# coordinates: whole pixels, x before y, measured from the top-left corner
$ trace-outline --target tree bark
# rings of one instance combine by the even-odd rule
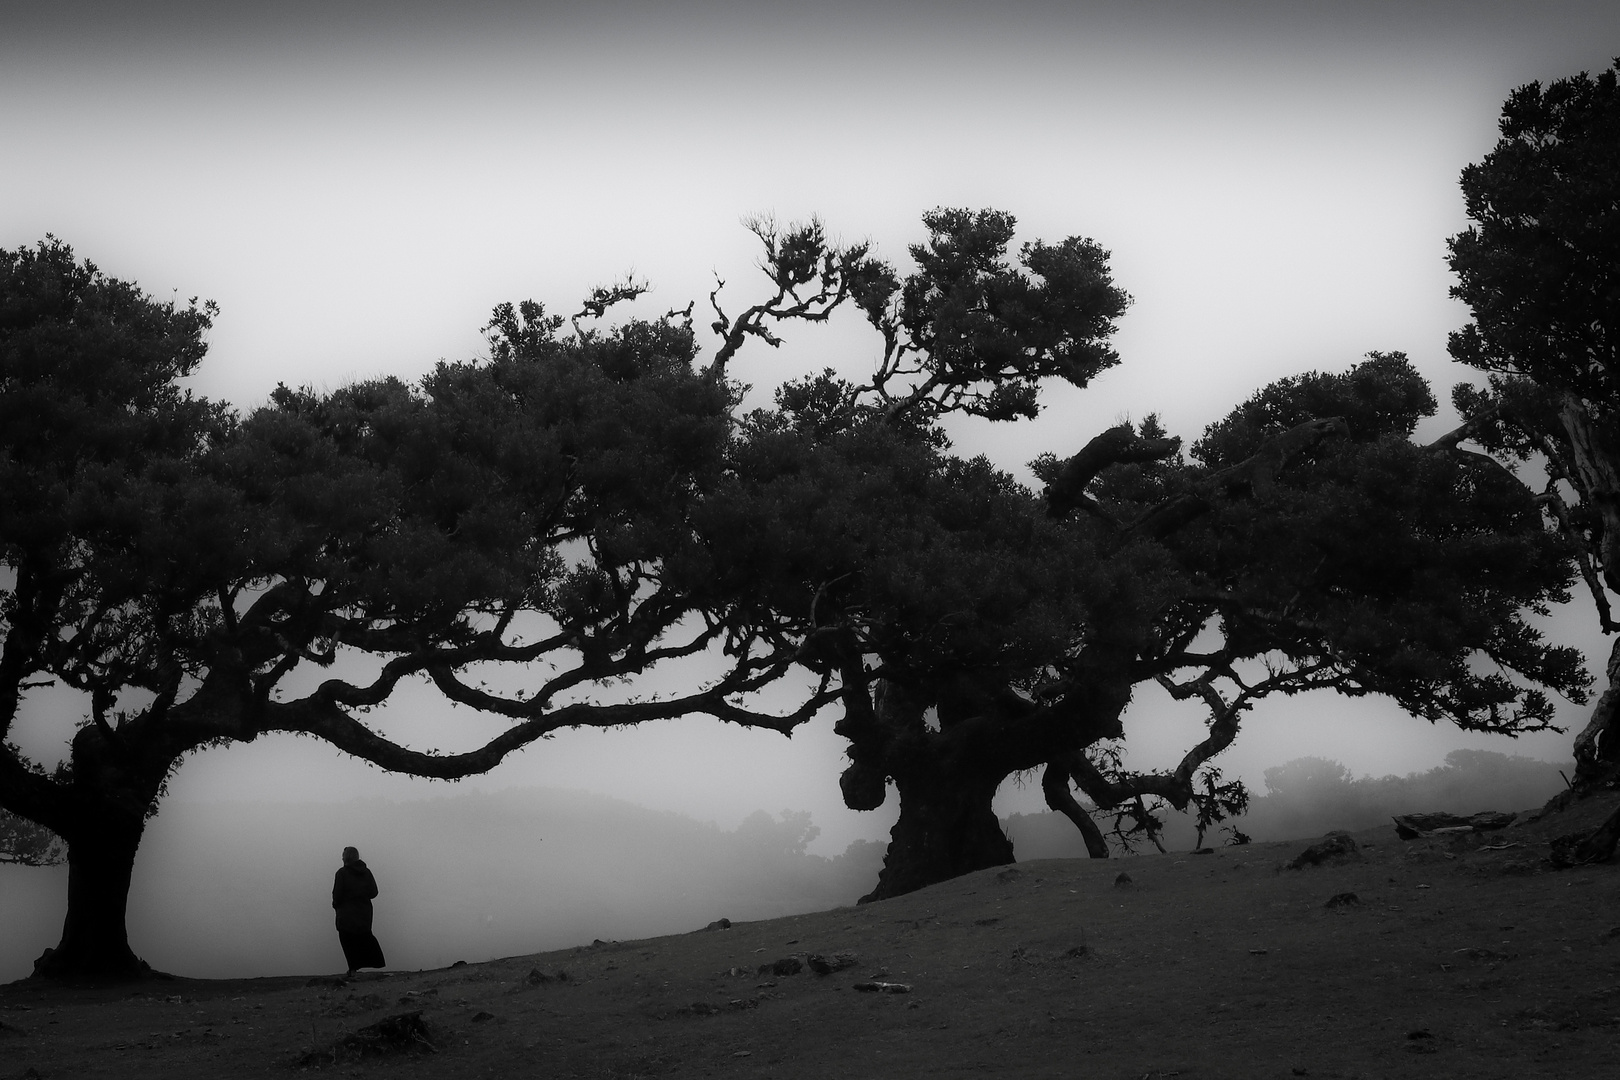
[[[1577,475],[1573,477],[1591,514],[1595,515],[1599,541],[1596,559],[1607,589],[1620,594],[1620,449],[1611,425],[1594,418],[1587,406],[1574,394],[1565,394],[1560,413]],[[1615,779],[1620,770],[1620,640],[1616,641],[1606,668],[1607,687],[1601,695],[1590,720],[1574,741],[1577,790],[1594,790]]]
[[[1081,832],[1090,858],[1105,859],[1110,855],[1105,838],[1097,824],[1074,797],[1070,790],[1071,775],[1068,769],[1055,763],[1048,763],[1043,773],[1042,782],[1043,794],[1049,808],[1066,816]]]
[[[1616,639],[1604,674],[1608,684],[1595,706],[1587,724],[1574,740],[1574,753],[1576,764],[1574,787],[1582,791],[1595,790],[1620,776],[1620,639]]]
[[[35,975],[52,978],[138,978],[146,968],[129,946],[126,925],[126,907],[134,863],[145,821],[133,821],[102,821],[87,835],[69,841],[69,877],[67,910],[61,942],[35,961]]]
[[[61,834],[68,845],[69,878],[67,911],[61,941],[36,961],[35,975],[52,978],[122,979],[140,977],[147,969],[129,947],[126,924],[126,908],[134,863],[147,819],[176,754],[151,750],[143,758],[127,735],[99,723],[83,726],[73,739],[70,782],[65,786],[69,807]]]
[[[901,807],[876,888],[858,902],[865,903],[892,897],[980,869],[1013,863],[1014,849],[991,808],[993,798],[1002,778],[935,761],[932,768],[914,768],[895,780]]]

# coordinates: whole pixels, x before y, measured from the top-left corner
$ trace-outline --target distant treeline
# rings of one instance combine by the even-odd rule
[[[1303,757],[1264,771],[1265,793],[1255,793],[1244,816],[1223,823],[1207,834],[1203,843],[1213,846],[1233,842],[1238,831],[1255,841],[1282,840],[1317,836],[1334,829],[1358,831],[1388,824],[1394,814],[1439,811],[1468,814],[1484,810],[1516,811],[1541,805],[1566,786],[1560,770],[1568,774],[1573,767],[1489,751],[1457,749],[1448,754],[1442,766],[1401,776],[1355,777],[1342,763],[1318,757]],[[1084,845],[1072,823],[1058,814],[1012,814],[1005,823],[1020,859],[1085,857]],[[1169,851],[1192,849],[1197,833],[1192,817],[1165,808],[1158,813],[1166,826],[1160,840]],[[1112,826],[1112,817],[1098,817],[1105,831]],[[1137,848],[1152,852],[1152,845],[1142,839]]]

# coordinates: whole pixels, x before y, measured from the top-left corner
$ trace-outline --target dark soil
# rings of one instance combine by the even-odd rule
[[[1284,870],[1310,840],[1111,861],[1053,860],[982,872],[882,903],[641,941],[608,943],[439,970],[361,976],[216,981],[158,980],[116,987],[67,987],[28,980],[0,987],[0,1078],[216,1078],[315,1072],[331,1076],[648,1078],[655,1077],[1068,1077],[1125,1078],[1404,1077],[1613,1077],[1620,1039],[1620,864],[1551,869],[1549,840],[1600,823],[1620,800],[1609,796],[1509,830],[1403,841],[1389,828],[1354,834],[1360,859]]]

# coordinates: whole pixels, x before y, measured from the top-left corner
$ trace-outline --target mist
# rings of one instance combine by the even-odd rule
[[[733,829],[577,789],[523,788],[405,800],[369,798],[329,803],[172,801],[150,825],[132,883],[127,923],[135,952],[163,971],[196,978],[235,978],[342,971],[329,897],[342,847],[355,845],[380,882],[374,928],[392,969],[415,970],[584,945],[697,931],[718,920],[750,921],[850,905],[875,885],[886,843],[856,839],[831,858],[810,852],[821,832],[808,811],[754,811]],[[1557,793],[1571,765],[1463,748],[1432,769],[1400,775],[1358,776],[1338,762],[1311,756],[1268,768],[1247,813],[1210,829],[1205,845],[1291,839],[1387,825],[1395,813],[1528,809]],[[56,943],[65,902],[67,868],[0,868],[0,982],[27,976],[37,955]],[[1079,832],[1061,814],[1017,810],[1002,817],[1020,860],[1087,857]],[[1164,810],[1161,843],[1172,853],[1189,851],[1198,843],[1192,817]],[[1141,837],[1121,858],[1155,854],[1154,845]]]
[[[1311,369],[1341,370],[1370,349],[1406,350],[1440,395],[1468,374],[1446,357],[1445,335],[1467,319],[1443,264],[1445,238],[1466,226],[1456,176],[1492,146],[1500,102],[1515,85],[1607,65],[1620,39],[1620,5],[1594,0],[1540,3],[1137,3],[607,4],[206,2],[18,4],[1,0],[0,245],[15,247],[54,232],[109,272],[161,295],[213,297],[222,307],[193,390],[250,409],[278,384],[330,386],[383,374],[417,378],[437,360],[477,356],[491,306],[532,295],[561,311],[592,287],[632,271],[655,288],[629,315],[656,314],[704,298],[720,277],[737,303],[749,299],[757,253],[739,218],[824,216],[832,232],[902,262],[922,212],[935,206],[1001,206],[1019,216],[1020,239],[1095,236],[1135,300],[1115,341],[1125,361],[1082,393],[1058,388],[1042,418],[1021,426],[953,426],[958,446],[1016,472],[1040,449],[1066,453],[1121,418],[1159,412],[1172,432],[1189,437],[1269,380]],[[137,859],[129,918],[135,951],[168,971],[199,976],[331,971],[341,966],[327,898],[341,847],[354,843],[380,879],[376,930],[394,967],[414,967],[650,934],[853,902],[877,871],[836,860],[883,840],[895,807],[858,815],[839,799],[844,745],[823,715],[789,739],[694,719],[610,732],[564,732],[457,788],[380,773],[308,740],[273,739],[196,754],[178,771]],[[1456,747],[1554,760],[1570,746],[1562,731],[1514,741],[1425,724],[1383,702],[1315,696],[1263,704],[1218,765],[1263,793],[1266,768],[1312,755],[1374,778],[1437,769]],[[67,871],[0,868],[0,979],[19,977],[60,932]],[[860,375],[875,352],[857,320],[794,331],[784,349],[748,355],[738,374],[761,390],[828,365]],[[1126,717],[1133,767],[1169,767],[1203,717],[1154,698],[1150,688]],[[403,694],[374,720],[419,747],[448,747],[491,724],[426,695]],[[821,833],[798,855],[765,858],[738,834],[755,811],[808,810]],[[24,713],[12,737],[49,766],[86,710],[69,702]],[[1372,819],[1334,803],[1335,788],[1274,829],[1301,835]],[[1589,601],[1583,597],[1551,618],[1551,635],[1603,655]],[[1008,782],[995,805],[1016,832],[1042,817],[1040,790]],[[1076,849],[1067,823],[1062,841],[1020,840],[1020,856]],[[1528,806],[1558,789],[1546,774],[1520,797]],[[1578,728],[1585,711],[1564,704],[1558,721]]]
[[[371,798],[335,803],[170,803],[149,826],[132,882],[127,921],[134,951],[162,971],[198,978],[250,977],[342,971],[331,906],[332,879],[344,846],[355,845],[379,882],[375,931],[392,969],[431,968],[609,940],[626,940],[697,930],[719,919],[755,920],[851,904],[875,883],[885,845],[858,841],[833,859],[805,852],[817,831],[808,813],[756,811],[734,829],[577,790],[531,788],[403,801]],[[0,867],[0,982],[22,977],[60,935],[68,869]]]
[[[1355,832],[1389,826],[1394,815],[1441,812],[1466,816],[1485,811],[1516,813],[1539,807],[1566,787],[1574,762],[1552,762],[1489,750],[1459,749],[1448,752],[1443,763],[1428,769],[1397,774],[1358,775],[1340,762],[1317,756],[1299,758],[1265,769],[1263,783],[1252,785],[1246,813],[1212,825],[1200,839],[1195,816],[1160,807],[1155,813],[1164,826],[1158,842],[1170,853],[1184,853],[1198,847],[1313,838],[1334,830]],[[1005,831],[1013,839],[1019,859],[1086,857],[1085,847],[1075,827],[1065,817],[1051,812],[1014,813],[1005,818]],[[1146,833],[1135,833],[1126,854],[1154,853],[1157,849]],[[1094,815],[1105,832],[1115,824],[1110,814]]]

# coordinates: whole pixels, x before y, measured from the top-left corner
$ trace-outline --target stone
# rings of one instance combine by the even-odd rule
[[[827,975],[853,966],[858,962],[855,954],[847,952],[840,952],[829,955],[819,954],[810,954],[805,961],[809,968],[818,975]]]
[[[756,973],[762,975],[769,974],[779,977],[783,977],[795,975],[802,971],[804,966],[803,962],[798,956],[788,956],[760,966]]]
[[[1408,840],[1416,839],[1433,834],[1491,831],[1508,827],[1516,821],[1516,815],[1493,811],[1484,811],[1466,817],[1442,812],[1434,813],[1399,815],[1393,817],[1397,833],[1400,838]]]
[[[1286,865],[1288,869],[1298,870],[1308,866],[1334,865],[1359,860],[1363,858],[1358,846],[1349,833],[1342,831],[1334,831],[1327,834],[1323,839],[1307,848]]]

